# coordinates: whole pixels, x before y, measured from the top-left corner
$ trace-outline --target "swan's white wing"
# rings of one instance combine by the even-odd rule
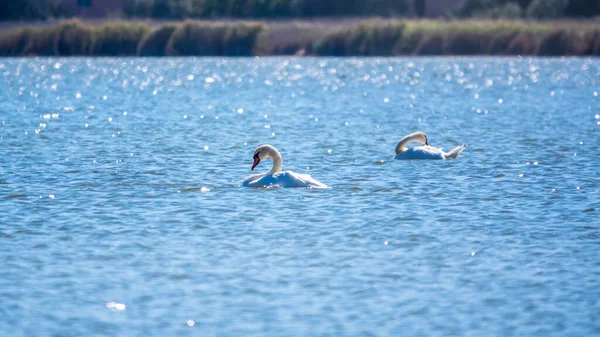
[[[314,179],[308,174],[300,174],[290,171],[283,171],[275,174],[277,181],[278,179],[280,187],[299,187],[322,188],[327,188],[328,186]]]
[[[457,157],[464,149],[467,146],[466,143],[455,148],[447,153],[444,153],[445,160],[446,159],[453,158],[457,158]]]
[[[402,160],[411,160],[432,159],[445,159],[444,153],[441,149],[428,146],[417,146],[419,147],[410,148],[396,155],[393,159]]]
[[[261,178],[265,176],[265,174],[263,173],[261,174],[254,174],[249,176],[242,182],[242,186],[247,187],[258,187],[263,186],[259,184]]]

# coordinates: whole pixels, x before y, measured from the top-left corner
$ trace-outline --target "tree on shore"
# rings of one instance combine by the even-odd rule
[[[62,9],[58,1],[54,0],[0,0],[0,20],[30,20],[45,19],[52,17],[62,16],[66,14]]]
[[[404,17],[409,15],[409,1],[413,2],[414,13],[419,17],[426,16],[426,0],[123,0],[123,17],[171,19],[200,18],[306,18],[325,17],[334,18],[357,17]],[[464,18],[514,18],[527,17],[543,19],[573,17],[589,17],[600,16],[600,0],[465,0],[448,15]],[[43,20],[51,18],[70,16],[61,6],[62,0],[0,0],[0,20]],[[93,0],[93,6],[102,6],[102,0]]]
[[[465,18],[478,17],[501,18],[529,17],[536,19],[544,19],[574,17],[591,17],[600,15],[600,1],[596,0],[464,0],[457,9],[453,11],[454,15]]]
[[[425,0],[415,0],[415,5],[414,3],[415,8],[415,12],[417,16],[421,18],[425,16],[426,8]]]

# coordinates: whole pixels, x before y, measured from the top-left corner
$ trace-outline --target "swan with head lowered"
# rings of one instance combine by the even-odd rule
[[[437,148],[430,146],[426,134],[422,132],[416,132],[402,138],[397,145],[395,150],[396,154],[394,159],[403,160],[432,159],[445,160],[445,159],[456,158],[464,149],[468,145],[464,144],[457,147],[448,152],[444,152],[441,148]],[[417,142],[425,145],[408,148],[407,145],[412,142]]]
[[[261,145],[255,149],[253,158],[252,171],[261,162],[267,159],[271,159],[273,163],[271,170],[265,173],[251,175],[243,181],[242,186],[249,187],[274,187],[289,188],[293,187],[316,188],[327,188],[328,186],[314,179],[309,175],[296,173],[291,171],[282,171],[282,157],[277,149],[270,145]]]

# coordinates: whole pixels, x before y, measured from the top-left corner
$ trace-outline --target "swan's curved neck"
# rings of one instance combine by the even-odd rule
[[[268,152],[268,157],[273,161],[273,165],[271,169],[267,174],[273,174],[282,171],[282,157],[278,150],[274,148],[273,148]]]
[[[413,133],[402,138],[397,145],[395,149],[395,153],[398,154],[407,150],[406,145],[412,142],[416,142],[425,143],[425,141],[420,133]]]
[[[400,140],[395,149],[395,153],[398,154],[406,150],[406,145],[412,141],[412,137],[415,135],[409,135],[407,136],[406,136]]]

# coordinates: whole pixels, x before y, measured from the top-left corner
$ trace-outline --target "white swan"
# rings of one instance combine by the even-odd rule
[[[394,159],[402,160],[425,159],[438,159],[442,160],[451,158],[455,158],[463,151],[466,146],[466,144],[461,145],[448,152],[444,152],[441,148],[436,148],[429,146],[428,140],[426,134],[422,132],[416,132],[402,138],[397,145],[395,150],[396,154]],[[407,148],[406,145],[412,142],[416,142],[426,145],[424,146],[419,146],[412,148]]]
[[[254,160],[251,170],[252,170],[262,161],[269,158],[273,161],[273,165],[270,171],[260,174],[251,175],[243,181],[242,186],[249,187],[279,187],[284,188],[297,187],[320,188],[327,188],[328,186],[314,179],[310,175],[302,174],[298,174],[291,171],[282,171],[282,157],[277,149],[270,145],[261,145],[255,149],[253,158]]]

